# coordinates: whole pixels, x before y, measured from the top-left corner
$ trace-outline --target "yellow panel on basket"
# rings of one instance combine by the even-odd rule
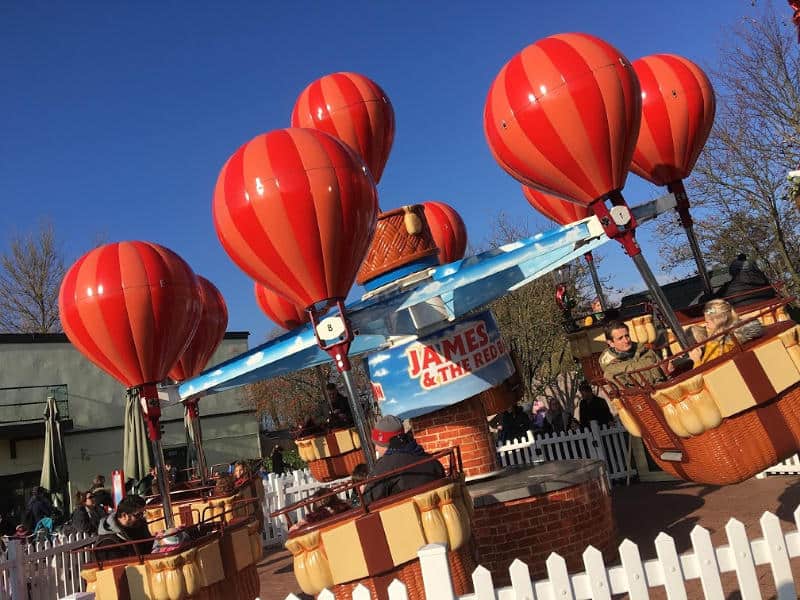
[[[398,505],[380,510],[381,520],[387,540],[394,565],[398,566],[410,560],[417,558],[417,551],[426,544],[419,513],[413,500],[409,500]]]
[[[724,363],[704,373],[703,372],[706,388],[717,405],[723,418],[736,414],[756,405],[755,401],[739,370],[732,360]]]
[[[353,445],[351,434],[349,429],[334,432],[338,447],[341,454],[351,451],[355,449]]]
[[[119,597],[117,591],[116,584],[113,573],[113,569],[107,568],[97,572],[96,588],[95,589],[96,598],[100,598],[104,600],[118,600]]]
[[[252,552],[250,547],[249,534],[246,528],[235,530],[231,535],[231,544],[233,551],[235,564],[237,572],[252,564],[253,560]]]
[[[774,339],[769,342],[752,350],[763,368],[770,382],[777,392],[781,392],[800,380],[800,374],[788,354],[782,342],[778,339]]]
[[[144,564],[135,564],[126,566],[125,571],[131,598],[142,598],[151,599],[153,596],[150,587],[146,568]]]
[[[206,587],[222,581],[225,577],[224,569],[221,557],[219,542],[220,541],[216,540],[199,548],[197,555],[198,568],[203,586]]]
[[[317,437],[313,439],[313,444],[317,454],[321,458],[331,457],[330,449],[327,442],[326,436],[322,435]]]
[[[368,576],[367,564],[358,534],[355,521],[350,521],[343,524],[322,532],[321,537],[334,583],[344,583]]]

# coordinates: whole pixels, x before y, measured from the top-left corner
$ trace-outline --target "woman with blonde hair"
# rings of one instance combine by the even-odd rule
[[[741,320],[728,301],[720,299],[715,299],[706,303],[704,310],[705,321],[704,326],[691,328],[691,332],[697,342],[712,338],[703,345],[689,352],[690,357],[696,367],[711,361],[733,350],[736,346],[761,336],[763,332],[763,328],[760,322],[756,319],[737,327]],[[718,333],[730,328],[735,328],[723,335],[713,338]]]

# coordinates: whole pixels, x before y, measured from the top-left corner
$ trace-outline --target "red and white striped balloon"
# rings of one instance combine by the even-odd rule
[[[523,49],[502,68],[490,88],[484,109],[484,131],[493,155],[503,168],[522,183],[583,204],[588,204],[624,186],[638,133],[641,114],[641,97],[637,78],[629,61],[616,49],[605,41],[587,34],[567,33],[545,38]]]
[[[367,168],[358,155],[337,138],[314,129],[282,129],[258,136],[238,149],[224,165],[218,178],[212,205],[216,230],[223,247],[235,263],[252,278],[304,309],[319,302],[346,298],[374,234],[378,209],[376,188]]]
[[[149,242],[131,241],[108,244],[94,249],[83,256],[68,270],[61,285],[59,296],[59,313],[64,330],[73,345],[92,362],[129,388],[162,381],[189,344],[200,319],[201,302],[197,292],[197,279],[188,264],[171,250]]]
[[[467,234],[465,224],[457,211],[445,203],[433,201],[423,202],[425,216],[435,243],[439,250],[439,264],[446,264],[463,258],[466,251],[467,241]]]
[[[716,107],[714,90],[706,74],[693,62],[683,57],[670,54],[657,54],[637,59],[633,64],[641,86],[642,106],[642,122],[631,166],[632,172],[657,185],[667,185],[685,178],[690,174],[707,140],[713,125]]]
[[[256,282],[254,284],[254,292],[257,303],[266,316],[279,326],[285,329],[291,330],[309,321],[309,316],[306,311],[293,304],[286,299],[275,292]]]
[[[395,119],[392,105],[383,89],[372,80],[360,74],[348,72],[342,72],[327,75],[309,84],[298,97],[293,109],[291,119],[292,127],[307,127],[321,130],[343,140],[364,159],[376,183],[380,181],[392,146],[395,132]]]
[[[201,373],[224,338],[228,322],[228,314],[225,301],[221,293],[216,286],[204,277],[197,275],[198,287],[198,294],[201,300],[202,309],[198,325],[189,345],[169,373],[170,377],[177,382],[182,382]]]
[[[528,186],[522,185],[523,194],[530,205],[543,215],[561,225],[565,225],[588,218],[592,215],[592,211],[585,205],[578,204],[564,200],[556,196]]]

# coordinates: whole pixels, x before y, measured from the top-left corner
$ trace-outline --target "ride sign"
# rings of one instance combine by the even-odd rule
[[[493,315],[488,311],[471,316],[425,338],[369,356],[368,365],[374,393],[384,413],[391,413],[403,418],[418,416],[456,403],[501,383],[513,373],[514,367]]]

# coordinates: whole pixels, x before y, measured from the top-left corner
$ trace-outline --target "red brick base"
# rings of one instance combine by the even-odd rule
[[[411,419],[411,426],[416,440],[427,452],[431,453],[458,445],[460,449],[465,473],[467,477],[493,472],[498,469],[495,445],[488,427],[485,409],[479,396],[474,396],[453,405],[425,415]]]
[[[600,550],[606,560],[612,559],[614,551],[615,529],[611,506],[611,498],[605,476],[601,473],[599,478],[553,492],[476,508],[473,523],[473,535],[476,546],[478,562],[491,572],[496,585],[510,585],[508,569],[515,557],[528,564],[532,579],[546,576],[545,560],[554,551],[564,558],[570,571],[583,571],[582,555],[587,546],[591,545]]]

